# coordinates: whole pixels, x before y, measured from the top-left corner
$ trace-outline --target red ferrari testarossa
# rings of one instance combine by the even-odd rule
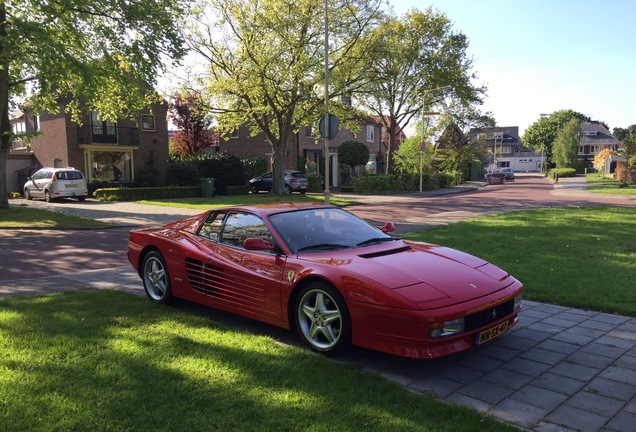
[[[221,208],[156,227],[131,230],[129,235],[128,258],[141,277],[148,297],[154,302],[167,303],[177,297],[289,329],[295,328],[303,342],[316,351],[327,353],[341,352],[352,345],[408,357],[426,359],[448,355],[480,345],[504,333],[517,323],[522,301],[522,284],[506,272],[479,258],[450,248],[426,243],[406,241],[386,234],[394,229],[392,224],[377,228],[343,209],[323,204],[277,203]]]

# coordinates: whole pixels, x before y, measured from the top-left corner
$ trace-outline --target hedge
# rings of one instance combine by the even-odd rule
[[[94,191],[92,195],[102,201],[132,201],[148,199],[174,199],[190,197],[200,197],[202,193],[200,186],[179,187],[172,186],[170,187],[155,187],[133,188],[101,188]]]
[[[420,179],[419,174],[379,174],[375,175],[364,175],[353,179],[353,190],[358,193],[371,194],[382,194],[419,191]],[[422,176],[422,190],[432,190],[451,187],[456,184],[456,180],[453,175],[445,173],[440,173],[432,175],[425,173]]]

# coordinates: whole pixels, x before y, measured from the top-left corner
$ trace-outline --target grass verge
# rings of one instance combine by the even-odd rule
[[[8,209],[0,210],[0,227],[49,228],[67,228],[72,229],[95,228],[103,228],[111,225],[90,219],[66,215],[59,213],[27,206],[13,206]]]
[[[245,205],[275,202],[313,202],[324,203],[324,196],[321,194],[293,194],[281,196],[274,196],[262,193],[260,194],[218,196],[211,198],[193,197],[195,198],[184,198],[176,200],[142,200],[137,203],[144,204],[185,208],[191,208],[205,210],[218,207],[238,205]],[[358,203],[356,201],[335,197],[330,197],[330,203],[339,206]]]
[[[301,348],[284,346],[269,338],[222,327],[208,319],[156,304],[131,294],[107,290],[92,292],[70,292],[48,296],[0,300],[0,430],[7,432],[30,431],[315,431],[494,431],[517,430],[472,409],[443,403],[430,396],[413,393],[374,374],[359,371],[352,364],[335,362]]]
[[[633,288],[636,278],[636,243],[633,238],[636,231],[636,207],[589,207],[572,209],[544,209],[489,215],[439,228],[409,233],[404,238],[440,244],[461,250],[483,258],[506,270],[523,282],[525,287],[524,298],[553,304],[634,316],[636,315],[636,292]]]
[[[627,195],[636,195],[636,187],[632,185],[628,187],[620,187],[622,183],[613,178],[606,177],[599,173],[591,173],[586,175],[587,190],[593,193],[602,194]]]

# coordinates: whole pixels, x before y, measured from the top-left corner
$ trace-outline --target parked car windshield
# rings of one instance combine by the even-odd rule
[[[339,209],[323,208],[321,209],[308,209],[276,214],[269,217],[270,221],[293,253],[306,252],[314,252],[361,247],[385,241],[392,241],[396,239],[350,213]]]
[[[84,178],[81,172],[79,171],[59,171],[55,173],[57,179],[60,180],[81,180]]]

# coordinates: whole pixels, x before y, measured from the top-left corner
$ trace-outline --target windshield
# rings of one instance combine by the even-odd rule
[[[386,241],[391,241],[395,239],[361,219],[343,210],[336,208],[319,208],[275,214],[269,217],[272,224],[279,233],[293,253],[304,252],[318,252],[328,250],[335,250],[361,247]]]

